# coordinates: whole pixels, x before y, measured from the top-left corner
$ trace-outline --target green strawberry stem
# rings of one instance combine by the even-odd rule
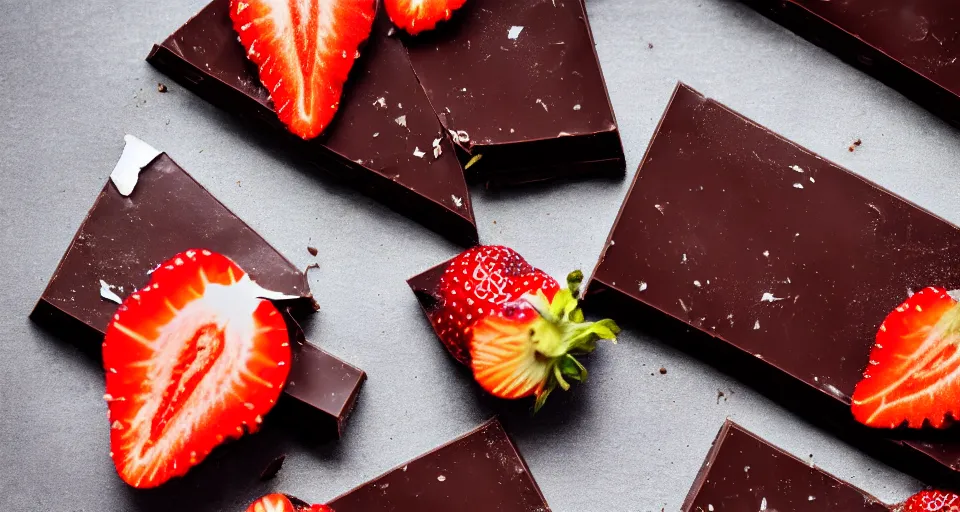
[[[539,312],[539,318],[533,322],[530,328],[530,338],[534,345],[537,359],[547,364],[549,369],[546,383],[542,391],[538,394],[534,408],[534,413],[541,408],[552,391],[558,386],[564,390],[569,390],[570,386],[569,380],[584,382],[588,374],[586,369],[574,356],[590,353],[596,348],[596,342],[602,339],[616,341],[616,334],[621,331],[613,320],[606,319],[595,322],[586,322],[575,295],[583,278],[582,272],[574,271],[568,277],[568,288],[557,292],[551,302],[542,291],[538,290],[536,295],[530,295],[524,298]]]

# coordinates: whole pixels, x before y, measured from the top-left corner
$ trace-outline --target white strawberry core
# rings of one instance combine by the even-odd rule
[[[246,276],[232,285],[207,284],[204,294],[174,313],[174,319],[160,330],[155,340],[148,340],[137,334],[136,339],[155,353],[150,359],[153,363],[148,377],[143,383],[143,404],[129,425],[133,435],[129,437],[129,446],[143,449],[127,451],[130,465],[150,465],[150,477],[156,474],[165,458],[157,455],[177,452],[202,422],[212,420],[211,410],[218,408],[225,390],[242,388],[244,380],[261,381],[258,377],[242,370],[252,354],[255,325],[253,315],[262,301],[258,297],[262,288]],[[192,391],[180,396],[170,397],[169,384],[176,379],[181,387],[200,371],[205,371]],[[173,374],[192,344],[195,348],[196,356],[178,377]],[[158,428],[154,424],[166,409],[173,410],[166,422]]]

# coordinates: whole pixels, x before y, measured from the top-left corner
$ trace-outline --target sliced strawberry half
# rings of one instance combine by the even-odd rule
[[[259,297],[276,295],[258,286],[239,266],[225,256],[201,249],[184,251],[161,265],[152,275],[148,286],[130,295],[119,308],[108,327],[103,345],[103,362],[106,373],[106,395],[111,425],[111,454],[121,479],[137,488],[154,487],[183,474],[206,457],[212,449],[225,440],[257,430],[263,416],[273,407],[287,378],[292,354],[284,318],[270,301]]]
[[[328,506],[324,505],[309,505],[298,499],[283,494],[273,493],[262,497],[249,506],[246,512],[334,512],[334,510]]]
[[[385,4],[388,14],[395,25],[412,35],[425,31],[434,29],[438,23],[449,20],[454,12],[465,4],[467,0],[385,0]]]
[[[894,512],[960,512],[960,496],[954,493],[934,490],[924,490],[912,496],[900,506],[892,508]]]
[[[570,390],[570,381],[582,382],[586,380],[588,372],[575,356],[591,353],[600,339],[615,340],[620,328],[611,320],[606,319],[596,322],[585,322],[571,284],[570,288],[559,290],[551,300],[541,291],[523,296],[519,301],[506,305],[495,314],[484,317],[473,325],[470,340],[471,366],[475,379],[483,389],[500,398],[515,399],[531,396],[536,397],[534,412],[543,406],[548,396],[558,387],[564,390]]]
[[[359,47],[370,35],[376,9],[376,0],[230,0],[230,16],[249,59],[257,65],[261,82],[270,93],[278,116],[291,132],[305,139],[311,139],[321,134],[331,122],[338,108],[344,84],[359,53]]]
[[[956,418],[960,412],[960,306],[946,289],[935,287],[928,287],[915,294],[889,314],[879,328],[863,378],[858,384],[852,398],[852,413],[859,422],[874,427],[895,428],[904,424],[913,428],[921,428],[926,423],[936,428],[944,427],[949,417]]]

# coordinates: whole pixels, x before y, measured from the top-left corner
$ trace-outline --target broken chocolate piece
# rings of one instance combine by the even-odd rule
[[[662,118],[612,230],[586,292],[587,308],[622,308],[623,317],[641,318],[644,328],[666,328],[674,335],[693,328],[702,335],[684,335],[690,352],[724,368],[787,405],[802,407],[804,414],[851,434],[851,441],[875,447],[874,453],[929,481],[932,473],[954,473],[960,466],[960,441],[944,436],[898,439],[895,433],[851,426],[850,397],[864,370],[880,323],[910,292],[934,284],[950,289],[960,288],[960,267],[956,263],[960,229],[944,220],[785,139],[681,84]]]
[[[224,254],[249,271],[252,279],[264,288],[299,298],[280,302],[296,313],[313,311],[314,302],[304,275],[258,234],[230,211],[164,153],[160,153],[139,172],[139,179],[129,197],[122,196],[112,182],[107,181],[30,316],[35,322],[82,347],[96,351],[118,304],[101,297],[101,281],[109,284],[111,291],[123,298],[146,284],[153,269],[171,256],[187,249],[204,248]],[[329,425],[328,433],[339,434],[365,378],[364,372],[307,343],[297,325],[297,346],[285,394],[306,406],[318,416],[308,419],[317,430]]]
[[[421,511],[425,510],[471,512],[549,512],[550,509],[523,458],[498,421],[494,419],[462,437],[402,465],[330,501],[329,505],[337,512],[402,511]]]
[[[889,512],[889,508],[871,495],[783,451],[728,420],[723,425],[681,509],[685,512],[728,511],[763,511],[820,512],[831,510],[850,512]]]
[[[460,244],[473,245],[479,240],[462,168],[454,150],[410,66],[401,42],[386,35],[391,26],[384,9],[380,9],[370,39],[362,48],[345,89],[336,118],[323,135],[310,141],[303,141],[287,133],[290,143],[298,155],[389,206]],[[229,0],[214,0],[162,43],[155,46],[147,58],[148,62],[200,96],[234,114],[262,121],[275,128],[285,131],[276,116],[268,92],[260,83],[255,66],[248,61],[229,17]]]
[[[850,0],[835,2],[819,0],[743,0],[765,15],[889,85],[954,125],[960,125],[960,67],[956,64],[960,56],[960,19],[956,15],[956,5],[940,0]]]
[[[452,20],[427,33],[403,39],[415,71],[442,123],[466,155],[483,155],[469,171],[480,180],[499,183],[522,183],[561,177],[623,176],[626,165],[615,116],[611,107],[586,12],[581,1],[499,0],[471,0],[455,13]]]

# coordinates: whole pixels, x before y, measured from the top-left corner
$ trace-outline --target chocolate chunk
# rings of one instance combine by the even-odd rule
[[[471,174],[486,182],[519,183],[574,176],[621,176],[626,166],[616,121],[607,93],[585,9],[581,1],[546,2],[538,0],[471,0],[436,30],[404,39],[413,68],[445,128],[458,136],[454,140],[465,154],[484,156],[469,170]]]
[[[332,500],[329,504],[337,512],[404,511],[422,511],[427,510],[469,512],[549,512],[550,509],[523,458],[498,421],[492,420],[468,434],[404,464]]]
[[[380,9],[370,39],[360,50],[361,58],[355,63],[335,120],[321,137],[305,142],[287,133],[291,148],[302,160],[312,162],[369,195],[458,243],[472,246],[478,239],[472,208],[461,165],[449,140],[411,68],[401,41],[386,35],[391,25],[384,9]],[[267,90],[261,85],[255,66],[248,61],[229,17],[229,0],[214,0],[162,43],[155,46],[147,58],[148,62],[203,98],[236,115],[264,122],[275,129],[285,131],[277,118]],[[428,151],[438,138],[442,153],[418,157],[414,153]]]
[[[728,420],[721,429],[681,509],[684,512],[729,511],[763,511],[820,512],[831,510],[850,512],[889,512],[889,508],[871,495],[777,448]]]
[[[249,272],[252,278],[264,288],[300,298],[284,302],[285,309],[298,314],[312,312],[315,304],[304,275],[257,233],[229,210],[165,154],[161,153],[143,168],[130,195],[125,198],[111,180],[106,183],[63,257],[31,315],[38,324],[89,350],[98,350],[104,333],[117,308],[116,302],[102,298],[101,290],[106,283],[111,292],[123,298],[148,282],[150,272],[171,256],[189,249],[208,249],[228,256]],[[329,425],[324,434],[339,435],[365,378],[364,372],[307,343],[292,318],[287,320],[298,341],[286,394],[312,414],[303,421],[319,432]]]
[[[960,66],[956,65],[960,52],[960,19],[956,15],[956,5],[940,0],[851,0],[832,2],[820,0],[745,0],[760,12],[884,82],[951,123],[960,125]]]
[[[615,223],[586,293],[587,308],[621,308],[620,317],[638,318],[644,328],[663,330],[666,336],[683,336],[690,352],[725,369],[788,406],[851,435],[851,440],[928,481],[931,473],[953,473],[960,465],[960,441],[946,436],[921,435],[921,440],[898,440],[899,434],[856,426],[849,411],[850,397],[866,366],[879,324],[913,290],[932,285],[953,289],[960,287],[960,268],[955,257],[960,246],[959,228],[760,126],[681,84],[662,119]]]

